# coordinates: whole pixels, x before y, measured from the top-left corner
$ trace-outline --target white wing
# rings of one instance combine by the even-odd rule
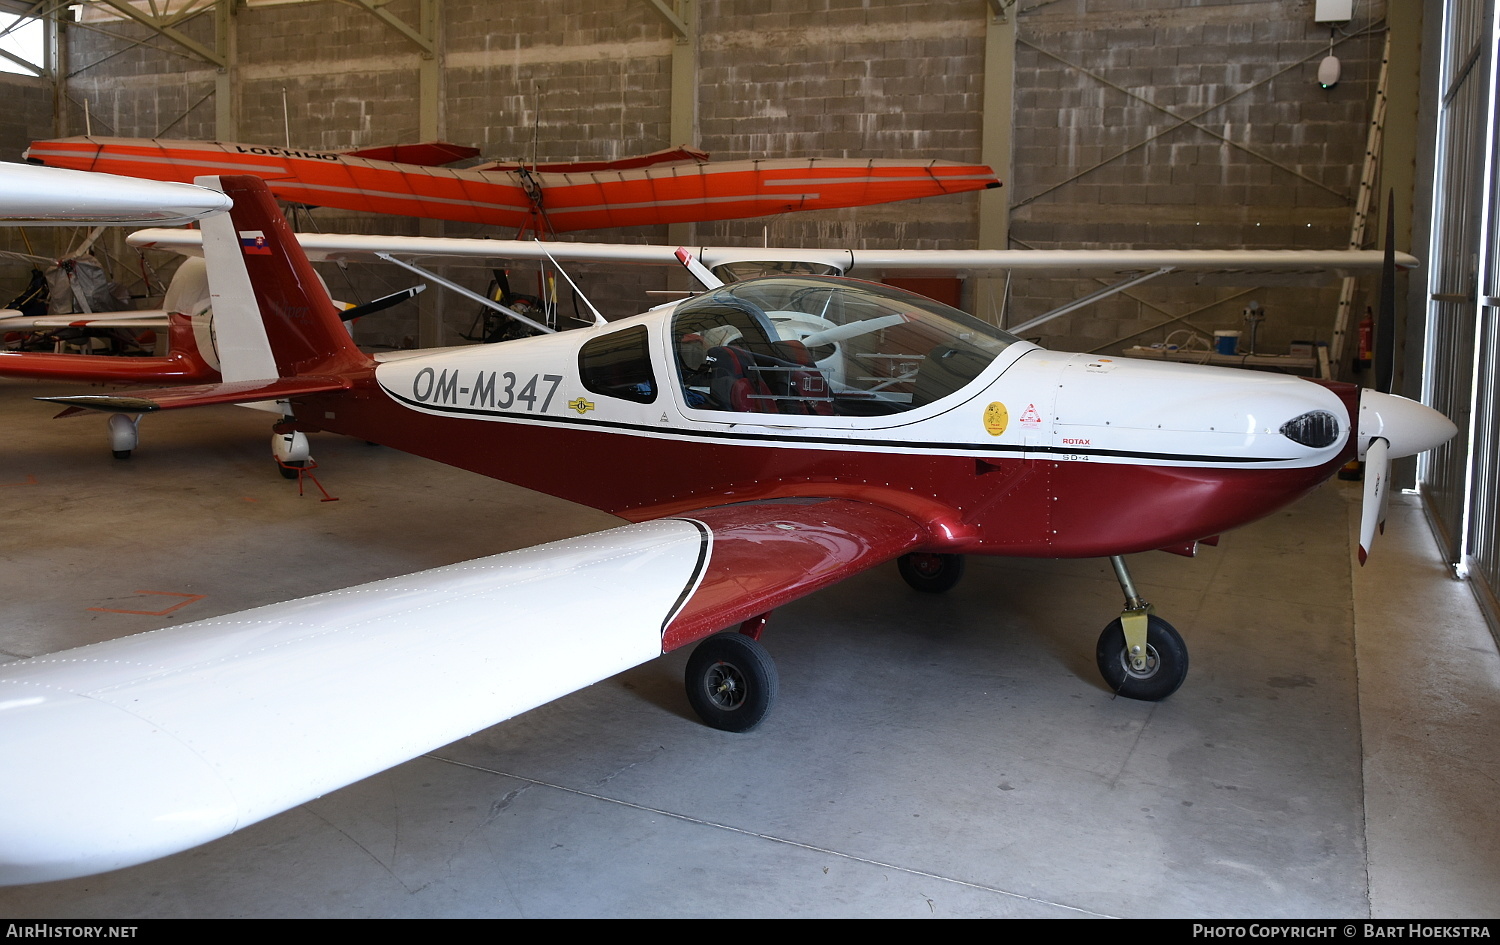
[[[206,842],[655,657],[662,650],[662,628],[700,575],[701,531],[685,521],[643,524],[21,661],[0,669],[0,751],[8,773],[0,782],[0,884],[35,882],[130,866]]]
[[[709,268],[740,262],[810,262],[844,274],[869,276],[899,272],[957,272],[974,273],[1016,271],[1110,274],[1167,270],[1198,273],[1239,274],[1258,278],[1320,273],[1341,274],[1380,271],[1384,254],[1378,251],[1314,250],[871,250],[702,247],[689,250]],[[382,253],[405,257],[489,260],[545,259],[550,256],[561,261],[679,266],[677,246],[320,234],[298,234],[299,241],[312,259],[375,259]],[[201,253],[201,235],[196,231],[153,228],[136,232],[127,239],[134,246],[174,250],[188,254]],[[1420,262],[1409,254],[1397,254],[1397,266],[1414,269]]]
[[[603,532],[0,666],[0,885],[47,881],[131,866],[207,842],[586,686],[906,552],[928,539],[926,530],[902,513],[849,499],[735,504]]]
[[[0,165],[0,225],[111,224],[175,224],[189,222],[229,208],[231,202],[223,194],[189,184],[161,182],[40,166],[5,163]]]

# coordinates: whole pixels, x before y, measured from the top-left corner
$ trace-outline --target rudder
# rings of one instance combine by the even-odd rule
[[[305,375],[337,376],[368,368],[374,363],[355,346],[335,307],[262,179],[246,176],[200,178],[197,183],[220,189],[235,202],[228,214],[219,214],[202,221],[204,257],[207,263],[221,369],[225,382],[295,377]]]

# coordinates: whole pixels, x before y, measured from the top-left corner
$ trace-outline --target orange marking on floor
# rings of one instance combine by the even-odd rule
[[[167,615],[189,604],[205,598],[207,595],[143,590],[136,590],[135,594],[179,597],[186,598],[164,610],[156,611],[117,609],[93,607],[87,609],[91,611],[126,614],[133,614],[157,616]]]
[[[0,486],[36,485],[39,482],[34,474],[27,474],[25,480],[20,482],[0,483]]]

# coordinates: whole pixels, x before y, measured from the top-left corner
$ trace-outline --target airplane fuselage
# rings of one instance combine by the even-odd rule
[[[379,364],[364,396],[298,405],[299,426],[352,434],[640,521],[725,503],[806,497],[853,498],[900,510],[927,528],[931,551],[1055,557],[1105,556],[1161,548],[1176,549],[1263,516],[1314,488],[1353,452],[1350,417],[1357,394],[1293,378],[1230,370],[1060,354],[1012,338],[968,381],[926,403],[920,394],[898,393],[950,350],[891,342],[888,350],[846,359],[887,377],[862,389],[834,389],[833,355],[808,364],[762,369],[794,374],[817,392],[727,405],[705,402],[722,381],[693,376],[681,353],[684,303],[594,329],[408,357]],[[1306,446],[1281,432],[1291,420],[1320,413],[1333,419],[1322,445]]]

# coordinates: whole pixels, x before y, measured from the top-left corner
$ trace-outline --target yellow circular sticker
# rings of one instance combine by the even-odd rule
[[[990,435],[997,436],[1003,434],[1008,424],[1008,411],[1002,402],[991,402],[984,410],[983,421],[985,428]]]

